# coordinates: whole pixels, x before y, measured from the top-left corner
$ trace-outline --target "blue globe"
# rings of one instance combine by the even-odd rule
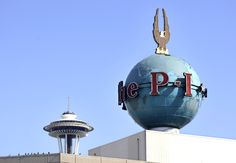
[[[200,80],[197,74],[193,68],[187,63],[183,60],[179,58],[171,56],[159,55],[151,55],[138,63],[134,67],[129,74],[126,80],[125,85],[127,89],[130,82],[135,82],[139,85],[139,89],[137,90],[138,96],[134,98],[127,98],[125,102],[126,107],[130,115],[134,120],[137,123],[141,126],[146,129],[153,129],[159,127],[167,127],[176,128],[180,129],[191,121],[195,116],[201,103],[202,99],[202,95],[199,93],[198,88],[200,85]],[[151,72],[165,72],[169,77],[169,81],[167,85],[158,88],[160,94],[156,96],[150,96],[151,88]],[[185,96],[185,77],[183,73],[191,73],[191,92],[192,96]],[[173,84],[176,80],[181,81],[182,85],[178,87]]]

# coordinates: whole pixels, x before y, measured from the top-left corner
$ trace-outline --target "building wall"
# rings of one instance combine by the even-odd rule
[[[146,151],[147,149],[146,161],[154,162],[167,163],[221,163],[225,162],[230,163],[236,163],[236,141],[234,140],[218,138],[207,137],[188,135],[178,134],[174,134],[152,131],[146,131]]]
[[[39,154],[41,155],[34,154],[36,155],[32,154],[34,155],[28,155],[16,156],[0,157],[0,163],[60,163],[60,154]]]
[[[130,159],[143,160],[148,162],[169,163],[221,163],[225,162],[230,163],[236,163],[236,140],[208,137],[190,135],[178,134],[162,132],[146,130],[140,133],[131,136],[100,147],[89,150],[89,155],[95,154],[101,156]],[[141,139],[140,140],[140,150],[139,148],[140,158],[137,157],[137,138]]]
[[[69,154],[50,154],[48,155],[36,155],[18,156],[0,157],[0,163],[146,163],[145,161],[129,160],[126,159],[110,158],[95,156],[81,156]]]
[[[89,150],[88,152],[90,156],[95,156],[111,157],[127,159],[138,160],[146,160],[145,141],[145,132],[141,132],[134,135],[119,140],[93,149]]]

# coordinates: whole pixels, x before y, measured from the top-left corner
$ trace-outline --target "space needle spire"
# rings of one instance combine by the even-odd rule
[[[70,108],[71,110],[70,105],[70,96],[68,96],[67,111],[68,112],[70,112]]]
[[[51,122],[51,123],[43,128],[44,130],[48,132],[51,137],[57,138],[58,142],[59,152],[62,153],[74,154],[78,154],[79,140],[84,137],[88,135],[88,132],[92,131],[93,129],[94,128],[85,122],[77,119],[77,115],[74,113],[70,111],[70,107],[69,96],[68,99],[67,111],[63,113],[62,114],[60,119],[56,121]]]

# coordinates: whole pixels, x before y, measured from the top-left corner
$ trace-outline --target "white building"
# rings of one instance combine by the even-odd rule
[[[148,130],[144,131],[130,136],[102,146],[89,150],[89,155],[93,155],[107,157],[127,159],[137,160],[141,160],[149,162],[168,163],[236,163],[236,140],[225,139],[221,138],[206,137],[200,136],[171,133],[154,131]]]

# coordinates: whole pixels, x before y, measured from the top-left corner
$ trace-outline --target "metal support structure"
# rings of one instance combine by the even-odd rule
[[[63,153],[62,146],[61,138],[58,136],[57,139],[58,141],[59,153]]]
[[[58,145],[59,149],[59,153],[60,153],[77,154],[78,156],[78,151],[79,145],[80,135],[75,135],[65,134],[63,135],[57,136]]]
[[[73,145],[73,140],[75,136],[76,135],[67,134],[67,153],[72,154],[73,154],[73,147],[72,149]]]
[[[76,135],[74,147],[74,154],[78,154],[79,142],[79,137],[80,136]]]
[[[140,146],[140,140],[141,139],[137,138],[137,158],[138,156],[137,160],[140,160],[140,155],[139,157],[140,150],[139,152],[140,148],[139,150]]]
[[[67,134],[65,134],[64,147],[64,152],[67,153]]]

